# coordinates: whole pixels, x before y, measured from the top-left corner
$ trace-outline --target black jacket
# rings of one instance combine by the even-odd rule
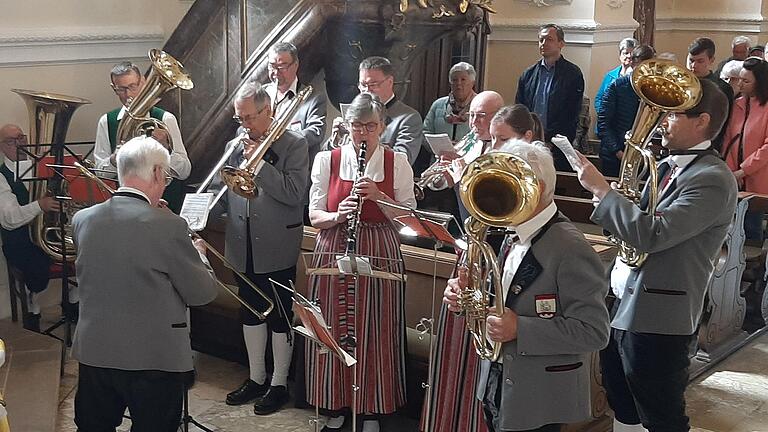
[[[545,121],[545,140],[550,141],[552,136],[559,134],[566,136],[571,142],[575,139],[585,84],[582,73],[578,66],[568,61],[562,55],[555,65],[555,71],[549,95],[547,117]],[[534,108],[536,89],[538,84],[541,59],[533,65],[526,69],[519,79],[516,97],[516,102],[527,106],[531,112]]]
[[[603,94],[600,109],[597,113],[597,127],[598,135],[601,141],[600,148],[600,157],[608,160],[617,160],[615,153],[624,149],[626,132],[631,129],[639,106],[639,98],[631,86],[631,75],[626,75],[611,83]]]

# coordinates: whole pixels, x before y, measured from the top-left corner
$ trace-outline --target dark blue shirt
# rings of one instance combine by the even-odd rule
[[[545,129],[548,109],[548,101],[555,70],[555,65],[548,66],[543,58],[542,58],[538,66],[540,70],[539,71],[537,87],[534,102],[534,111],[540,118]]]

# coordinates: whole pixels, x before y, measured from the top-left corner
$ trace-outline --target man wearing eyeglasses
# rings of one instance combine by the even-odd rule
[[[539,28],[538,42],[541,59],[523,72],[519,79],[515,103],[523,104],[538,115],[543,125],[545,133],[545,141],[549,143],[552,137],[558,134],[566,136],[572,143],[575,139],[583,101],[584,83],[583,74],[578,66],[564,58],[561,53],[565,45],[563,28],[555,24],[545,24]],[[560,171],[573,171],[564,155],[557,147],[551,146],[556,168]]]
[[[249,359],[250,374],[240,387],[226,396],[227,405],[241,405],[255,400],[254,412],[260,415],[272,413],[281,408],[288,400],[287,379],[292,355],[291,322],[293,317],[291,292],[279,287],[273,288],[270,278],[288,287],[296,278],[296,269],[303,232],[303,204],[307,186],[309,163],[306,139],[298,133],[287,129],[269,148],[253,177],[259,193],[252,199],[246,199],[229,190],[215,209],[216,213],[227,211],[225,257],[265,293],[274,302],[274,309],[264,321],[243,306],[240,310],[240,319]],[[227,143],[227,149],[237,146],[227,163],[236,166],[253,155],[272,122],[272,101],[265,88],[256,81],[248,81],[239,90],[234,100],[235,119],[249,133],[246,138],[237,138]],[[266,302],[238,277],[239,295],[256,310],[266,311]],[[274,369],[271,379],[266,375],[265,352],[270,331]],[[217,176],[211,188],[211,192],[221,187],[221,180]]]
[[[383,57],[372,56],[365,59],[359,64],[359,80],[358,87],[361,92],[366,92],[376,95],[385,105],[386,110],[385,129],[379,142],[397,152],[401,152],[407,155],[409,163],[413,166],[420,151],[423,139],[422,120],[421,116],[416,110],[397,99],[394,90],[395,69],[389,60]],[[341,123],[339,118],[334,123],[334,127],[338,127]]]
[[[689,430],[689,419],[686,415],[684,394],[689,378],[689,345],[695,342],[709,280],[712,275],[735,210],[737,193],[736,181],[725,163],[713,148],[711,140],[717,136],[726,119],[727,99],[715,83],[701,79],[701,101],[686,112],[671,112],[662,123],[662,144],[671,154],[659,163],[658,204],[651,212],[647,210],[648,188],[638,204],[618,193],[582,154],[579,181],[599,201],[591,217],[593,221],[647,257],[641,265],[632,266],[617,258],[610,275],[610,283],[616,299],[612,308],[611,339],[607,348],[601,352],[602,377],[609,403],[615,414],[614,431],[684,432]]]
[[[270,48],[268,56],[268,71],[271,82],[264,87],[270,97],[273,115],[277,118],[289,107],[291,99],[306,86],[298,80],[299,61],[297,48],[292,44],[285,41],[274,45]],[[289,129],[302,135],[307,140],[309,163],[311,167],[316,155],[320,150],[325,131],[326,105],[327,98],[322,90],[314,87],[313,92],[310,96],[299,108],[289,125]],[[309,188],[307,188],[304,199],[305,209],[309,201]],[[305,210],[305,223],[308,223],[308,211]],[[307,184],[310,184],[308,171],[307,175],[308,179]]]
[[[131,102],[141,91],[145,83],[145,79],[137,65],[127,61],[116,64],[110,72],[111,87],[121,103],[121,107],[111,111],[101,116],[98,123],[93,157],[97,169],[108,171],[116,173],[115,151],[117,147],[116,137],[118,126]],[[191,164],[184,146],[176,117],[171,113],[154,106],[149,113],[150,117],[161,121],[167,126],[168,132],[158,129],[153,132],[153,138],[164,144],[173,143],[173,149],[171,154],[170,171],[176,179],[167,187],[163,198],[173,212],[178,213],[184,198],[183,182],[189,175],[191,171]]]
[[[60,203],[50,196],[31,202],[27,184],[16,178],[16,161],[26,159],[26,154],[18,150],[18,146],[27,145],[27,137],[18,126],[10,124],[0,127],[0,150],[5,159],[0,168],[0,221],[3,252],[9,265],[19,270],[24,276],[27,293],[29,312],[22,318],[25,329],[40,332],[40,309],[35,300],[36,295],[47,288],[51,258],[30,240],[30,223],[43,212],[56,212],[60,210]]]

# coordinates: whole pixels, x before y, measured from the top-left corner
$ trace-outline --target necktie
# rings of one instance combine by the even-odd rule
[[[672,161],[668,161],[670,162],[665,163],[666,168],[662,177],[659,184],[658,188],[659,194],[663,193],[663,192],[669,184],[674,174],[677,169],[677,165]]]

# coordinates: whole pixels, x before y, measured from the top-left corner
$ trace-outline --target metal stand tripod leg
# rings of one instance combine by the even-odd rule
[[[181,423],[184,432],[189,432],[189,425],[191,424],[195,426],[199,429],[206,432],[213,432],[212,430],[206,427],[193,418],[189,413],[189,388],[192,386],[184,383],[183,406],[183,410],[182,414]]]

